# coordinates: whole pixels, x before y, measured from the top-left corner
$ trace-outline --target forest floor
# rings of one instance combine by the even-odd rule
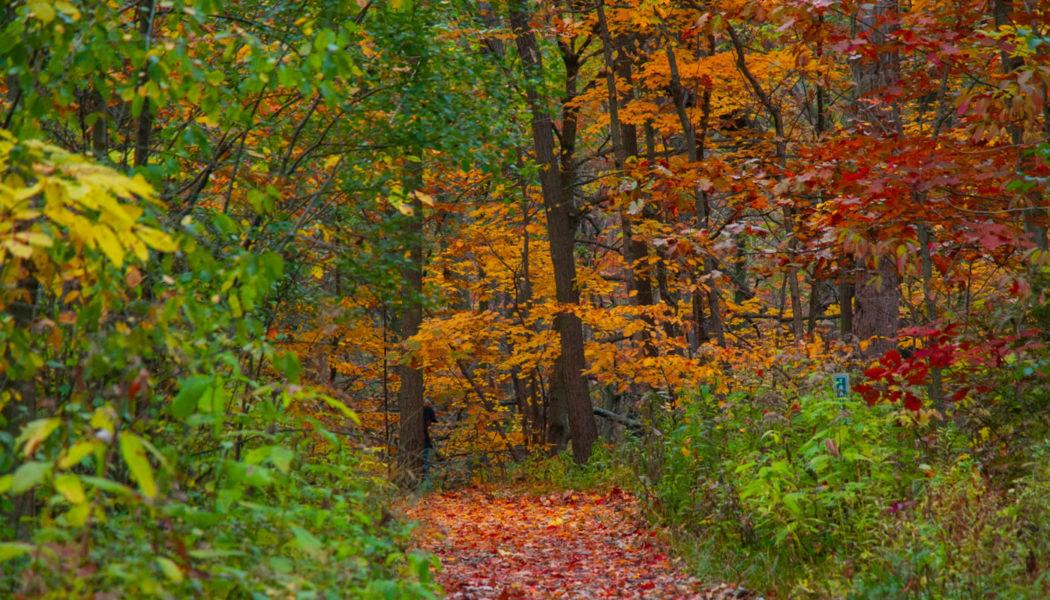
[[[401,508],[407,517],[421,522],[414,534],[417,546],[439,556],[443,568],[437,576],[449,599],[615,598],[703,599],[757,598],[746,590],[723,584],[705,588],[672,560],[655,532],[646,527],[636,500],[616,486],[604,494],[576,491],[538,493],[522,488],[473,488],[422,496],[410,506]]]

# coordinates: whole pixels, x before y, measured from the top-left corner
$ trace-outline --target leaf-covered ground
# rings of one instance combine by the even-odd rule
[[[450,599],[606,598],[681,598],[698,599],[748,597],[748,593],[725,586],[707,590],[671,562],[655,536],[638,517],[637,501],[617,487],[605,494],[569,491],[535,496],[523,491],[474,489],[428,495],[404,512],[422,523],[417,532],[418,546],[439,556],[443,567],[438,577]]]

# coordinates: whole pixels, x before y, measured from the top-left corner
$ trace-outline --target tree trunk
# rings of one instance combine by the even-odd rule
[[[542,76],[542,58],[534,35],[530,29],[528,16],[520,5],[511,9],[510,20],[520,57],[523,63],[526,94],[532,117],[532,129],[535,155],[540,167],[540,177],[548,226],[549,244],[554,272],[557,301],[567,310],[579,303],[579,294],[575,286],[574,233],[571,223],[571,197],[564,192],[567,186],[554,153],[553,127],[549,113],[539,97],[536,85]],[[561,340],[562,373],[566,390],[566,408],[572,441],[574,458],[578,464],[586,464],[597,435],[587,379],[583,374],[585,364],[582,323],[573,312],[561,312],[553,319]]]
[[[685,90],[682,86],[677,66],[677,61],[672,47],[668,44],[666,51],[670,72],[670,81],[671,93],[686,142],[687,154],[690,162],[697,163],[701,158],[702,147],[699,145],[695,127],[688,115],[686,108]],[[709,279],[705,284],[697,283],[695,293],[706,297],[712,324],[712,329],[720,346],[725,346],[724,330],[722,322],[720,304],[720,294],[714,279]],[[706,193],[695,187],[694,192],[698,229],[707,226],[709,211]],[[702,311],[703,300],[698,298],[693,301],[696,332],[694,340],[699,340],[702,336],[706,337]],[[710,255],[704,255],[701,278],[714,270],[713,260]],[[709,107],[709,91],[706,100]]]
[[[893,348],[899,325],[900,296],[900,280],[893,255],[863,258],[858,270],[854,293],[856,305],[852,332],[861,340],[870,340],[870,344],[864,352],[866,356],[877,356]],[[861,101],[864,97],[899,81],[899,58],[895,51],[880,52],[876,61],[857,64],[853,67],[854,80],[857,87],[856,116],[868,124],[870,135],[890,136],[900,134],[900,119],[896,105],[888,106],[884,103],[868,105]],[[897,0],[878,0],[874,3],[859,5],[856,17],[856,27],[869,34],[871,43],[878,47],[887,44],[889,36],[898,28],[897,19],[898,7]]]
[[[895,262],[886,257],[882,257],[874,268],[867,268],[860,273],[854,292],[856,307],[854,318],[854,332],[860,340],[871,340],[865,352],[866,356],[877,356],[883,354],[895,346],[894,338],[899,327],[900,279]]]
[[[36,374],[34,373],[19,381],[3,378],[5,391],[11,395],[2,408],[2,416],[5,422],[5,432],[11,442],[11,447],[7,449],[14,453],[14,441],[19,435],[23,426],[37,417],[37,403]],[[25,290],[27,300],[19,299],[12,301],[5,311],[12,316],[15,331],[29,331],[36,317],[39,285],[33,272],[18,283],[18,287]],[[21,519],[35,515],[36,504],[35,489],[11,496],[11,511],[6,513],[8,526],[12,528],[15,540],[28,540],[32,526]],[[16,364],[21,361],[9,353],[4,362],[8,364]],[[0,450],[6,450],[1,445]]]
[[[741,73],[748,82],[752,91],[765,109],[774,126],[775,140],[775,157],[781,170],[786,169],[787,141],[781,108],[774,103],[771,97],[754,76],[746,62],[743,45],[732,26],[727,23],[727,32],[730,36],[736,56],[736,64]],[[789,237],[790,259],[787,275],[788,287],[792,312],[792,332],[796,343],[801,342],[803,335],[802,306],[800,289],[798,283],[797,244],[794,210],[787,204],[782,211],[785,233]]]
[[[1040,250],[1048,249],[1047,228],[1042,224],[1046,219],[1046,211],[1042,201],[1041,186],[1032,186],[1020,199],[1025,207],[1023,213],[1023,227],[1028,237]],[[992,12],[996,28],[1000,30],[1011,25],[1009,1],[1005,0],[992,0]],[[1001,70],[1004,76],[1024,66],[1024,57],[1014,56],[1004,48],[1000,52]],[[1034,153],[1022,153],[1018,166],[1018,173],[1031,172],[1036,165],[1036,157]],[[1016,146],[1021,146],[1025,140],[1022,125],[1014,123],[1009,126],[1012,143]]]
[[[409,259],[401,271],[404,282],[401,328],[402,342],[418,334],[422,321],[423,269],[423,209],[421,200],[413,192],[421,187],[422,165],[420,161],[407,161],[404,190],[410,195],[410,204],[414,213],[404,217]],[[421,476],[423,464],[424,429],[423,414],[424,381],[422,364],[415,365],[403,360],[399,368],[400,384],[398,395],[400,418],[399,459],[400,466],[399,480],[402,485],[412,485]]]
[[[153,123],[150,101],[148,97],[143,101],[136,125],[134,159],[134,166],[138,167],[147,165],[149,160],[150,140]],[[153,26],[156,10],[156,0],[141,0],[138,7],[138,29],[144,40],[148,52],[153,34]],[[149,66],[148,61],[142,65],[139,86],[144,85],[148,80],[148,72]]]
[[[610,134],[613,146],[616,172],[621,175],[628,157],[638,155],[637,131],[635,127],[623,125],[618,117],[621,102],[616,80],[618,74],[630,79],[630,61],[622,47],[619,48],[619,61],[613,59],[613,41],[608,29],[604,8],[604,0],[597,2],[597,13],[602,40],[610,121]],[[628,291],[633,291],[633,302],[635,306],[647,306],[653,304],[652,284],[648,262],[648,249],[644,241],[634,238],[631,215],[621,207],[620,214],[622,241],[622,254],[626,269]],[[645,343],[646,356],[656,356],[656,348],[650,343]]]

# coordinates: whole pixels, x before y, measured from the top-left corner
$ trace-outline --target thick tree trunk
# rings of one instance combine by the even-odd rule
[[[421,476],[423,464],[424,429],[423,414],[424,381],[422,365],[414,365],[403,360],[399,368],[400,386],[398,395],[400,418],[399,458],[400,468],[399,479],[402,485],[412,485]],[[417,334],[422,323],[423,267],[423,209],[421,200],[413,194],[411,200],[413,214],[405,217],[404,231],[407,239],[409,259],[402,272],[404,282],[401,327],[401,336],[403,341]],[[421,162],[407,161],[404,190],[410,194],[421,187],[422,171]]]
[[[864,353],[869,356],[878,356],[895,347],[894,338],[899,327],[900,279],[895,263],[884,256],[875,268],[866,268],[861,274],[855,286],[854,295],[856,309],[854,317],[854,332],[860,340],[870,340],[870,344]]]
[[[854,291],[855,309],[852,332],[861,340],[872,340],[864,353],[868,356],[876,356],[892,349],[899,325],[900,296],[900,279],[893,256],[886,255],[874,257],[861,257]],[[897,106],[884,104],[870,105],[860,101],[864,97],[899,81],[899,58],[895,51],[880,52],[876,61],[857,64],[852,68],[857,91],[857,101],[854,108],[858,119],[864,121],[871,135],[889,136],[898,135],[900,130],[900,119]],[[896,21],[898,10],[897,0],[878,0],[874,3],[859,5],[856,20],[858,30],[867,34],[872,44],[879,48],[889,42],[888,38],[898,27]]]
[[[548,111],[540,99],[536,86],[542,75],[542,59],[534,35],[528,26],[529,18],[519,4],[511,9],[510,19],[519,54],[524,66],[526,96],[532,115],[532,127],[535,156],[540,166],[540,175],[548,226],[549,243],[555,279],[556,297],[563,308],[570,309],[579,303],[579,294],[575,286],[574,237],[571,215],[571,197],[565,194],[567,186],[554,153],[553,125]],[[574,313],[566,311],[555,316],[555,326],[561,338],[562,373],[566,390],[566,407],[575,460],[579,465],[587,462],[597,435],[587,379],[583,374],[585,364],[582,322]]]

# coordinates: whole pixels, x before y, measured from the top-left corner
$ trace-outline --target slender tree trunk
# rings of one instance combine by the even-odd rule
[[[153,120],[150,100],[147,96],[143,102],[136,124],[134,156],[134,166],[138,167],[147,165],[149,160],[150,140],[153,124]],[[154,20],[156,11],[156,0],[141,0],[138,7],[138,28],[148,51],[152,41]],[[148,80],[148,72],[149,66],[148,61],[142,67],[139,86],[144,85]]]
[[[1026,208],[1023,212],[1023,226],[1030,240],[1039,248],[1045,251],[1048,247],[1047,228],[1042,224],[1046,219],[1046,210],[1043,204],[1040,186],[1034,186],[1020,198]],[[1001,30],[1011,25],[1010,8],[1008,0],[992,0],[991,7],[996,28]],[[1004,48],[1000,52],[1001,70],[1004,76],[1024,66],[1024,57],[1014,56]],[[1024,153],[1019,160],[1018,169],[1020,173],[1029,172],[1035,168],[1036,158],[1033,153]],[[1019,147],[1024,141],[1024,131],[1020,124],[1015,123],[1009,126],[1012,144]]]
[[[852,269],[852,261],[845,259],[840,267],[842,281],[839,284],[840,328],[840,335],[844,338],[849,335],[853,335],[853,314],[854,286],[854,275],[850,272]]]
[[[686,142],[687,152],[690,162],[697,163],[701,157],[701,149],[698,145],[697,133],[686,109],[685,91],[682,85],[673,48],[670,43],[665,50],[670,69],[670,82],[671,92]],[[698,283],[695,293],[706,297],[712,325],[712,330],[719,344],[725,346],[724,328],[722,323],[720,294],[716,282],[710,278],[705,284]],[[709,215],[709,209],[706,193],[695,187],[694,192],[698,226],[702,228],[706,226]],[[702,311],[703,299],[696,299],[693,303],[696,332],[694,341],[706,336]],[[710,255],[704,255],[701,277],[713,272],[713,262]]]
[[[515,37],[519,55],[524,67],[526,96],[532,116],[532,127],[535,156],[540,166],[540,175],[548,226],[549,244],[554,272],[557,301],[567,310],[579,304],[579,295],[575,285],[574,233],[571,215],[571,197],[565,194],[566,183],[554,153],[553,127],[548,110],[540,98],[537,85],[542,76],[542,58],[533,33],[529,28],[529,18],[520,3],[511,8],[510,21]],[[555,316],[555,326],[561,338],[561,370],[566,390],[566,409],[572,438],[574,458],[579,465],[587,462],[597,435],[587,379],[583,374],[585,365],[582,321],[572,312],[564,311]]]
[[[736,56],[736,64],[741,73],[748,82],[752,91],[765,109],[774,126],[775,139],[775,157],[779,168],[783,170],[786,166],[787,150],[787,142],[782,111],[754,76],[746,62],[743,46],[734,28],[727,23],[727,28]],[[801,294],[798,281],[798,266],[796,262],[798,257],[794,210],[789,206],[784,206],[782,211],[785,232],[789,237],[790,261],[786,275],[792,313],[792,332],[796,342],[801,341],[803,336],[803,320]]]
[[[35,373],[22,381],[11,381],[5,377],[0,379],[6,383],[5,387],[10,396],[2,409],[2,415],[5,422],[5,431],[13,446],[7,450],[14,452],[13,442],[19,436],[22,426],[37,417],[37,396]],[[29,331],[36,317],[39,285],[33,273],[18,283],[18,287],[26,291],[26,300],[18,299],[11,302],[5,311],[12,316],[15,331]],[[6,513],[8,524],[15,531],[15,539],[27,540],[32,527],[21,519],[35,515],[36,503],[35,490],[30,490],[11,497],[11,511]],[[8,355],[5,361],[9,364],[18,362],[15,356]]]
[[[615,61],[613,57],[613,41],[609,31],[604,9],[604,0],[599,0],[597,4],[597,12],[602,40],[610,121],[610,133],[614,152],[615,168],[618,174],[622,173],[628,157],[637,155],[638,151],[637,132],[635,127],[623,125],[618,117],[621,102],[616,80],[618,74],[626,79],[630,78],[630,61],[622,47],[619,50],[620,60]],[[637,306],[647,306],[653,304],[652,286],[648,262],[648,249],[643,240],[634,238],[631,214],[621,207],[620,214],[622,241],[622,254],[626,268],[628,290],[633,291],[633,303]],[[656,356],[656,347],[647,342],[644,347],[648,356]]]
[[[407,161],[404,187],[406,193],[410,195],[410,204],[414,213],[405,217],[404,231],[408,247],[408,261],[401,271],[404,282],[401,327],[402,342],[416,335],[421,327],[423,315],[422,301],[423,291],[423,207],[420,198],[412,193],[422,186],[422,165],[421,161]],[[399,368],[400,384],[398,395],[400,418],[400,432],[399,445],[400,481],[402,485],[412,485],[421,476],[423,464],[424,429],[423,414],[424,378],[422,365],[403,360]]]
[[[99,161],[108,162],[108,124],[109,118],[108,105],[102,94],[93,86],[89,93],[90,105],[91,111],[96,115],[96,119],[91,127],[91,147],[94,158]]]

